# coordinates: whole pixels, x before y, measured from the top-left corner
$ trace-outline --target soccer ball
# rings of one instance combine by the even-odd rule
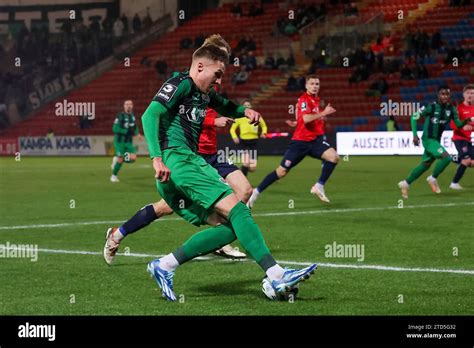
[[[262,291],[268,299],[275,301],[284,301],[295,300],[299,290],[298,285],[300,284],[298,284],[288,291],[283,292],[279,293],[276,293],[271,284],[270,278],[266,277],[265,276],[262,280]]]

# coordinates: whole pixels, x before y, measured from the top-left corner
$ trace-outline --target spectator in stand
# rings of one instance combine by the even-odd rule
[[[239,53],[245,52],[248,44],[248,42],[246,38],[246,36],[242,36],[238,43],[238,44],[236,48],[236,54]]]
[[[363,81],[367,80],[370,74],[367,66],[363,64],[361,64],[355,69],[353,73],[349,79],[349,82],[350,84],[355,83],[360,83],[358,82]]]
[[[285,25],[284,29],[284,33],[289,36],[290,36],[297,32],[297,28],[292,21],[288,21]]]
[[[379,74],[374,81],[369,87],[369,88],[366,93],[366,96],[376,96],[378,97],[387,93],[389,87],[387,82],[383,74]]]
[[[141,20],[137,13],[136,13],[133,18],[132,23],[133,32],[136,33],[140,31],[142,26]]]
[[[400,79],[405,80],[412,80],[414,77],[412,72],[408,66],[407,64],[403,64],[401,69],[400,72]]]
[[[250,17],[254,17],[265,14],[262,6],[261,1],[257,4],[256,5],[253,1],[251,4],[249,8],[249,11],[248,16]]]
[[[242,8],[240,3],[234,3],[232,6],[230,11],[234,18],[240,18],[241,17],[243,13]]]
[[[295,59],[292,53],[291,52],[288,58],[287,57],[286,63],[289,68],[293,68],[295,65]]]
[[[429,75],[426,66],[420,62],[416,64],[416,65],[414,73],[414,77],[417,79],[425,79],[429,77]]]
[[[254,55],[253,51],[249,51],[247,56],[244,58],[243,59],[243,63],[246,67],[248,72],[249,71],[256,69],[257,65],[257,61],[255,56]]]
[[[287,85],[286,90],[289,91],[297,91],[300,89],[298,83],[297,79],[292,75],[290,75],[287,81]]]
[[[242,66],[239,72],[235,73],[233,77],[233,81],[232,81],[234,85],[242,84],[246,82],[247,82],[248,78],[249,78],[249,74],[246,70],[246,66]]]
[[[159,58],[156,62],[155,65],[155,70],[157,71],[158,75],[162,77],[162,78],[166,78],[168,74],[168,67],[167,63],[163,60]]]
[[[354,18],[358,16],[358,9],[355,3],[353,2],[349,3],[351,4],[345,4],[344,7],[344,13],[346,17],[354,17]]]
[[[437,31],[432,35],[431,40],[431,46],[430,44],[431,50],[432,50],[436,52],[441,48],[442,42],[441,37],[441,33],[438,31]]]
[[[270,53],[265,59],[264,63],[264,67],[265,69],[269,69],[271,70],[276,69],[276,63],[272,53]]]
[[[192,40],[193,39],[185,37],[187,38],[183,38],[180,43],[180,47],[183,49],[187,49],[191,47],[192,45]]]
[[[145,29],[150,28],[153,22],[150,13],[150,9],[151,8],[147,7],[147,13],[143,21],[143,28]]]
[[[231,39],[228,41],[229,45],[231,48],[232,53],[234,53],[236,49],[239,42],[239,41],[236,35],[233,35]]]
[[[286,71],[288,68],[288,66],[285,59],[280,55],[282,54],[278,54],[276,62],[277,69],[278,69],[282,71]]]
[[[121,43],[123,35],[124,27],[123,23],[120,18],[117,18],[114,23],[113,27],[114,41],[114,46],[115,46]]]
[[[194,47],[197,48],[201,47],[205,40],[205,36],[201,33],[197,35],[194,42]]]
[[[248,34],[246,39],[247,43],[245,49],[247,51],[256,51],[256,49],[257,49],[255,40],[249,35]]]
[[[102,22],[102,26],[106,41],[107,40],[111,40],[112,38],[114,21],[112,19],[109,15],[107,15]],[[79,26],[76,31],[77,32],[78,31],[82,29]],[[82,23],[82,22],[83,21],[79,22]],[[75,21],[78,22],[80,21]]]
[[[93,16],[95,17],[92,17],[92,21],[89,28],[91,28],[90,29],[93,39],[98,40],[100,35],[100,24],[97,16]]]
[[[384,48],[382,42],[383,39],[381,35],[377,38],[377,41],[371,45],[371,50],[375,57],[375,60],[377,64],[377,69],[382,72],[383,68],[384,52]]]
[[[123,24],[125,37],[126,36],[128,36],[129,31],[129,27],[128,18],[125,14],[124,12],[120,18]]]

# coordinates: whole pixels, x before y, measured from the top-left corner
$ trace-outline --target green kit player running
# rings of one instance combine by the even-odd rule
[[[417,135],[417,122],[421,117],[425,118],[423,129],[422,143],[424,148],[424,152],[422,157],[422,161],[410,174],[406,179],[397,184],[401,190],[403,198],[408,198],[409,185],[422,175],[426,171],[427,171],[436,159],[440,160],[435,167],[432,175],[426,179],[434,193],[441,193],[437,180],[437,178],[451,162],[451,158],[445,148],[439,143],[443,132],[451,120],[453,120],[457,128],[463,127],[469,120],[460,121],[456,108],[450,102],[450,90],[448,86],[444,85],[439,87],[437,101],[423,108],[411,116],[411,126],[414,138],[413,142],[415,146],[419,146],[420,140]]]
[[[182,73],[167,80],[155,96],[142,117],[144,132],[156,174],[158,191],[169,206],[185,220],[197,226],[208,224],[213,226],[194,235],[175,251],[148,264],[148,270],[159,285],[165,298],[172,301],[177,301],[173,288],[173,276],[177,267],[198,256],[210,253],[238,239],[247,252],[263,269],[277,292],[284,292],[310,276],[316,268],[316,264],[300,270],[284,269],[275,260],[266,245],[260,230],[246,205],[239,201],[237,197],[215,169],[197,154],[199,139],[207,107],[215,109],[219,114],[230,117],[247,117],[252,124],[258,124],[261,115],[254,110],[237,105],[219,95],[212,87],[220,84],[229,59],[227,51],[211,44],[200,47],[193,54],[191,67],[188,73]]]
[[[136,159],[136,149],[133,143],[133,136],[137,135],[141,138],[135,116],[133,113],[133,102],[130,100],[126,100],[123,105],[124,111],[117,114],[113,125],[114,141],[115,155],[113,159],[111,167],[112,169],[112,175],[110,179],[111,182],[119,182],[117,175],[122,166],[123,162],[130,163],[134,162]]]

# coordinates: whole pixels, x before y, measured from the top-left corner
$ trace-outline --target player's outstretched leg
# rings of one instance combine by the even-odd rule
[[[112,182],[117,182],[121,181],[118,179],[118,173],[120,170],[122,166],[124,161],[123,157],[118,156],[118,157],[116,156],[117,159],[116,160],[113,168],[112,169],[112,174],[110,180]]]
[[[330,203],[330,199],[326,196],[324,186],[336,167],[340,158],[334,148],[329,148],[325,150],[321,156],[323,162],[322,167],[322,171],[320,177],[315,185],[311,187],[310,193],[317,196],[322,202]]]
[[[406,199],[407,197],[408,199],[408,193],[410,184],[420,177],[422,174],[428,170],[433,162],[431,161],[423,161],[423,162],[413,169],[413,170],[407,178],[398,183],[398,187],[401,189],[402,197]]]
[[[281,166],[280,166],[274,171],[273,171],[266,176],[263,180],[253,191],[247,203],[248,208],[253,208],[253,206],[261,193],[268,187],[281,178],[285,177],[287,175],[288,171],[287,169]]]
[[[147,226],[155,220],[163,216],[169,215],[173,213],[172,209],[168,206],[164,200],[160,200],[158,203],[150,204],[142,208],[131,218],[119,227],[112,227],[107,230],[106,235],[106,240],[103,252],[104,259],[107,264],[111,265],[118,250],[121,240],[129,234],[133,233]]]
[[[458,166],[457,170],[450,186],[451,189],[460,190],[464,188],[459,184],[459,182],[463,176],[468,166],[469,167],[474,167],[474,160],[470,159],[471,158],[466,158],[461,161]]]
[[[447,152],[444,152],[441,157],[440,161],[436,165],[432,175],[427,178],[427,181],[431,188],[434,193],[441,193],[441,191],[439,185],[437,181],[437,177],[442,173],[451,162],[452,160],[450,156]]]
[[[271,280],[276,292],[281,292],[310,277],[314,272],[317,266],[314,264],[301,270],[285,269],[280,266],[275,260],[268,249],[258,226],[254,221],[248,208],[242,203],[238,201],[235,195],[232,194],[227,196],[215,205],[216,212],[221,216],[226,216],[229,223],[220,225],[200,232],[191,237],[185,244],[174,252],[160,259],[160,269],[167,272],[174,272],[178,266],[198,256],[203,255],[215,250],[223,245],[228,244],[237,238],[248,253],[260,266]],[[173,296],[166,293],[162,287],[164,297],[173,301]]]

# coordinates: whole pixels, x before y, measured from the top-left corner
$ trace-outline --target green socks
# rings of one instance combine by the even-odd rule
[[[121,163],[117,162],[114,167],[113,170],[113,175],[117,175],[122,166],[123,163]]]
[[[237,238],[244,248],[250,255],[262,268],[265,271],[276,264],[276,263],[264,241],[263,237],[259,228],[253,219],[248,208],[240,201],[230,212],[228,218],[231,224],[224,224],[204,230],[194,235],[173,253],[180,265],[200,255],[205,255],[222,247],[232,242]]]
[[[427,166],[422,163],[415,167],[406,180],[407,183],[410,184],[420,177],[424,172],[428,170],[430,166]]]
[[[269,250],[265,243],[263,236],[258,226],[251,215],[249,208],[240,201],[229,213],[228,217],[237,238],[243,247],[250,255],[262,268],[265,271],[276,264],[276,262],[271,255]]]
[[[437,178],[445,169],[451,162],[451,158],[450,156],[446,156],[439,161],[435,167],[434,171],[432,175],[435,178]]]
[[[173,253],[180,265],[200,255],[205,255],[222,247],[234,241],[237,238],[229,224],[222,224],[217,226],[206,229],[195,234],[190,238],[179,248],[175,251]]]

